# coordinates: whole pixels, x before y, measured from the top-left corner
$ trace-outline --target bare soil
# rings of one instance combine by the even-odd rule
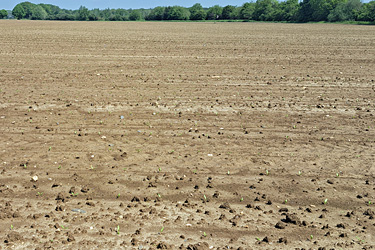
[[[375,123],[375,33],[373,27],[329,24],[103,22],[102,22],[0,21],[0,249],[375,249]]]

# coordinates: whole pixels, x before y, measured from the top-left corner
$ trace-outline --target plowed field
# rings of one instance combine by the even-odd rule
[[[72,22],[14,21],[1,20],[0,28],[0,249],[323,249],[370,249],[375,247],[375,32],[372,26],[320,24],[111,22]]]

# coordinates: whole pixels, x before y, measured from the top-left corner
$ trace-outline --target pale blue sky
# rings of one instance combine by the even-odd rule
[[[220,0],[188,0],[184,1],[162,0],[157,1],[149,0],[140,0],[136,1],[124,0],[85,0],[81,1],[73,0],[30,0],[28,1],[37,4],[41,3],[57,5],[61,8],[68,9],[78,9],[82,5],[90,9],[97,8],[101,9],[110,8],[136,9],[141,8],[153,8],[157,6],[172,6],[177,5],[186,7],[190,7],[198,2],[204,7],[210,7],[217,4],[221,6],[232,5],[236,6],[240,6],[246,2],[250,2],[250,0],[232,0],[228,1]],[[0,9],[12,10],[18,3],[24,2],[27,0],[0,0]]]

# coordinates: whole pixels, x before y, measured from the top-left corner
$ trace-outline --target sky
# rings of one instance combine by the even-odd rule
[[[163,0],[140,0],[136,1],[126,0],[84,0],[80,1],[74,0],[28,0],[30,2],[37,4],[43,3],[48,4],[52,4],[64,9],[78,9],[81,5],[86,7],[89,9],[100,8],[98,9],[115,8],[113,9],[121,8],[126,9],[153,8],[157,6],[172,6],[177,5],[179,6],[190,7],[196,3],[200,3],[204,7],[209,7],[213,6],[217,4],[223,7],[227,5],[241,6],[244,2],[250,2],[250,0],[231,0],[227,1],[223,0],[187,0],[183,1]],[[0,9],[12,10],[17,4],[23,2],[28,1],[26,0],[0,0]]]

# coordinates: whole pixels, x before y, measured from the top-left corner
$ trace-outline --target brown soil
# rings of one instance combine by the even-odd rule
[[[375,32],[372,26],[314,24],[214,23],[50,22],[2,20],[0,24],[0,134],[0,249],[289,249],[375,249],[375,150],[374,98],[375,92]]]

